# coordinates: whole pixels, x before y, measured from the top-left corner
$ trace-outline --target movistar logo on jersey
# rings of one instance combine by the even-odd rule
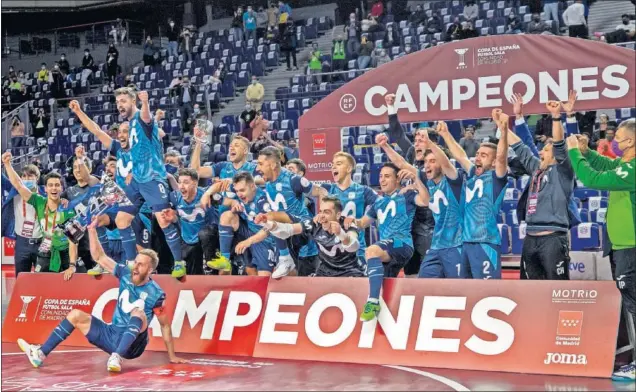
[[[204,218],[205,214],[205,212],[202,207],[197,207],[193,209],[193,210],[190,214],[186,213],[187,212],[182,209],[178,209],[179,216],[183,219],[190,222],[194,222],[198,217],[199,215]]]
[[[482,179],[477,179],[475,182],[474,186],[472,189],[467,186],[466,187],[466,202],[469,203],[471,202],[477,192],[478,199],[479,197],[480,199],[483,195],[484,184]]]
[[[136,127],[137,121],[135,120],[134,119],[130,128],[129,140],[129,144],[131,149],[137,144],[139,143],[139,139]]]
[[[347,217],[351,217],[355,218],[356,216],[357,210],[356,205],[354,201],[348,201],[345,205],[342,212],[342,216]]]
[[[377,213],[379,224],[384,224],[385,220],[389,215],[389,213],[392,218],[396,216],[397,211],[397,207],[395,201],[396,200],[391,200],[387,205],[384,210],[379,210]]]
[[[133,167],[133,165],[132,161],[128,161],[126,165],[124,167],[124,163],[122,159],[118,159],[117,162],[117,170],[119,175],[124,178],[128,176],[131,171]]]
[[[336,242],[339,242],[330,249],[332,250],[327,250],[324,246],[317,242],[318,247],[319,247],[321,252],[329,257],[334,258],[337,254],[338,250],[342,253],[346,252],[342,244],[340,243],[338,238],[336,238]]]
[[[288,206],[286,201],[284,197],[281,193],[277,193],[274,199],[272,200],[269,193],[267,192],[266,191],[266,196],[271,207],[274,211],[287,210]]]
[[[429,207],[432,212],[437,215],[441,214],[440,201],[441,201],[443,205],[447,207],[448,205],[448,201],[444,193],[439,189],[434,193],[433,198],[433,200],[429,203]]]
[[[128,289],[124,289],[120,294],[118,300],[119,307],[121,308],[124,313],[130,313],[133,309],[137,308],[143,311],[145,307],[144,299],[140,298],[131,303],[130,300],[130,294]],[[147,293],[141,293],[141,297],[147,296]]]

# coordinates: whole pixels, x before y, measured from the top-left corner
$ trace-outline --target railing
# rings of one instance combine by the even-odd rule
[[[114,26],[121,32],[126,31],[122,42],[120,33],[117,38],[118,43],[128,46],[133,45],[142,45],[146,37],[146,32],[143,23],[133,20],[125,19],[121,20],[111,20],[88,24],[76,25],[35,33],[11,36],[5,35],[3,45],[2,57],[16,56],[20,58],[27,56],[38,56],[46,53],[59,54],[57,53],[80,51],[88,47],[93,49],[98,45],[105,45],[115,40],[112,31]]]

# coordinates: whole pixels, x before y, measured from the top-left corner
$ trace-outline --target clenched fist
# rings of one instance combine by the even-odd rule
[[[147,103],[149,98],[148,93],[147,91],[139,91],[137,95],[141,102],[143,103]]]
[[[72,100],[69,104],[69,109],[74,113],[78,113],[80,110],[81,112],[81,107],[78,101],[76,100]]]

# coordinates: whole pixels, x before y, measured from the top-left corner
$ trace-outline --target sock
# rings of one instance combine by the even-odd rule
[[[286,257],[286,256],[290,257],[290,253],[287,245],[287,241],[282,239],[278,238],[275,237],[275,242],[276,246],[279,250],[279,253],[280,257]]]
[[[125,355],[128,350],[130,346],[136,339],[140,333],[143,323],[141,319],[133,316],[130,319],[125,331],[122,336],[115,352],[121,356]]]
[[[234,235],[233,227],[224,225],[220,225],[219,230],[220,252],[222,256],[227,258],[229,261],[231,253],[231,246],[233,241]]]
[[[179,261],[183,261],[182,257],[181,246],[181,239],[178,232],[175,224],[171,223],[170,225],[163,229],[164,234],[168,245],[170,249],[173,256],[175,262]]]
[[[135,260],[137,254],[136,241],[136,237],[134,232],[130,226],[119,230],[122,240],[122,246],[125,252],[126,260]]]
[[[47,355],[57,347],[61,343],[69,337],[75,328],[70,322],[66,317],[53,331],[49,337],[41,348],[42,352]]]
[[[99,241],[103,246],[108,244],[109,239],[108,241],[107,231],[105,227],[101,226],[99,228],[98,226],[96,230],[97,232]]]
[[[384,277],[384,267],[382,262],[380,258],[370,258],[368,261],[368,275],[370,287],[370,291],[369,300],[376,300],[372,302],[379,302],[379,298],[382,285]]]

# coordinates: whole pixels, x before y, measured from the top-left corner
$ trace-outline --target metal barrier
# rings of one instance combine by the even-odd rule
[[[94,49],[96,45],[105,45],[114,41],[114,36],[112,31],[114,28],[121,33],[125,31],[122,45],[143,45],[146,35],[145,27],[142,22],[126,19],[105,21],[94,23],[77,25],[23,35],[10,36],[4,35],[3,57],[9,57],[14,53],[20,59],[26,56],[36,56],[46,53],[59,54],[57,53],[81,50],[88,46]],[[121,42],[122,34],[118,34],[117,41]]]

